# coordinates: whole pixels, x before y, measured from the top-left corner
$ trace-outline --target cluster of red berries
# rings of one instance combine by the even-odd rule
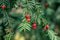
[[[30,14],[26,14],[25,17],[27,22],[28,22],[32,21],[30,19]],[[32,27],[35,31],[37,27],[37,25],[38,24],[34,23],[33,22]],[[48,29],[49,29],[49,25],[46,25],[45,28],[44,32],[45,31]]]
[[[25,18],[26,16],[26,21],[28,22],[32,21],[30,19],[30,14],[26,14]]]
[[[1,8],[4,10],[6,7],[7,6],[3,5],[0,7]]]
[[[26,14],[26,16],[25,17],[27,22],[28,22],[32,21],[30,19],[30,14]],[[34,24],[33,22],[32,27],[34,30],[37,28],[37,24],[35,23]]]

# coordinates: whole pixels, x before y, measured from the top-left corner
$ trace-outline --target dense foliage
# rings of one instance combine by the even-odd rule
[[[0,40],[14,40],[12,39],[17,40],[15,39],[14,38],[14,37],[17,31],[20,33],[22,33],[20,34],[26,36],[27,32],[29,34],[29,38],[24,38],[27,40],[31,40],[31,38],[32,36],[33,35],[34,35],[34,39],[32,39],[33,40],[57,40],[57,36],[56,38],[54,31],[53,33],[54,27],[55,26],[54,23],[56,19],[60,19],[59,12],[60,14],[60,7],[59,3],[60,5],[60,0],[0,0]]]

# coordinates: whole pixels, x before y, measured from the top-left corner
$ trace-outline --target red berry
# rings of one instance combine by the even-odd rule
[[[42,2],[42,0],[39,0],[39,2]]]
[[[26,19],[28,23],[29,22],[32,21],[30,19]]]
[[[49,25],[46,25],[45,28],[48,29],[49,29]]]
[[[48,6],[48,4],[46,3],[44,5],[46,9]]]
[[[32,27],[35,31],[37,27],[36,23],[35,22],[33,25],[32,23]]]
[[[36,23],[35,23],[31,26],[33,27],[37,27]]]
[[[26,14],[25,18],[26,16],[26,19],[30,19],[30,14]]]
[[[4,9],[7,7],[4,5],[2,5],[1,8]]]

